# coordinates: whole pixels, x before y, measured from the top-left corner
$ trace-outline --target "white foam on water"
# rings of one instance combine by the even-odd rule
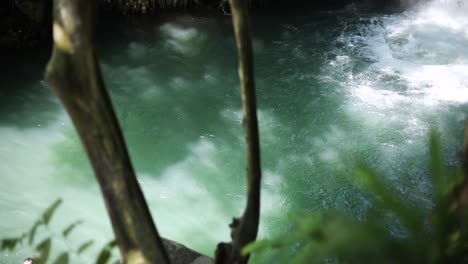
[[[436,105],[442,103],[451,103],[460,104],[468,102],[468,64],[459,65],[425,65],[412,72],[407,72],[405,77],[409,82],[410,86],[414,88],[409,91],[412,93],[418,94],[423,93],[424,95],[421,102],[425,105]]]
[[[221,241],[229,241],[229,229],[227,225],[233,217],[240,216],[245,202],[245,181],[237,182],[238,188],[231,188],[235,181],[226,177],[231,177],[232,173],[226,170],[222,160],[218,159],[220,149],[208,138],[203,137],[188,147],[189,151],[185,158],[167,167],[158,178],[144,173],[139,176],[139,181],[143,188],[148,203],[152,210],[161,234],[207,254],[212,254],[217,243]],[[272,217],[278,213],[278,207],[284,201],[276,185],[273,189],[272,184],[279,184],[280,176],[269,171],[264,171],[264,185],[262,191],[262,217]],[[230,207],[235,208],[234,212],[226,209]],[[209,233],[205,227],[209,227]],[[227,204],[231,205],[225,208]]]
[[[205,34],[193,27],[186,26],[180,25],[176,23],[167,23],[158,28],[162,35],[165,39],[165,46],[172,51],[184,56],[194,56],[198,54],[203,47],[203,45],[206,40]]]
[[[56,198],[62,198],[64,203],[54,216],[50,232],[57,238],[66,226],[77,219],[85,222],[75,230],[67,241],[54,240],[53,252],[52,256],[57,256],[62,249],[76,248],[88,239],[95,239],[95,246],[79,257],[75,257],[70,263],[92,262],[101,246],[112,239],[112,230],[97,183],[84,186],[75,186],[59,179],[64,167],[57,165],[55,146],[72,140],[68,132],[72,124],[62,112],[55,123],[38,128],[22,129],[11,127],[0,127],[0,133],[3,139],[0,143],[0,157],[10,165],[0,167],[2,178],[0,206],[0,217],[8,220],[0,222],[1,237],[18,235],[32,225],[42,211]],[[238,182],[234,179],[226,179],[233,174],[223,166],[224,160],[217,158],[223,150],[216,146],[210,137],[200,137],[200,139],[187,146],[188,153],[184,158],[169,166],[159,175],[137,172],[139,182],[161,235],[185,244],[207,254],[213,254],[216,244],[221,241],[230,241],[228,223],[232,217],[240,216],[245,202],[245,181]],[[278,219],[278,207],[285,203],[279,188],[281,179],[278,174],[265,170],[262,194],[262,222],[261,233],[264,234],[268,228],[265,224],[268,218]],[[16,262],[33,255],[34,249],[26,247],[8,256],[3,256],[2,261]],[[263,120],[274,120],[268,114],[262,113]],[[83,169],[76,166],[68,166],[66,171]],[[38,240],[49,233],[38,231]],[[15,155],[11,155],[11,149],[15,149]],[[232,209],[226,208],[226,204],[230,204]],[[235,114],[232,118],[237,119],[239,114]],[[77,144],[69,147],[81,147]],[[246,176],[240,176],[243,181]],[[233,189],[233,184],[238,187]]]
[[[360,28],[360,32],[344,33],[345,50],[335,56],[327,65],[336,75],[325,77],[348,88],[345,111],[361,125],[364,136],[355,138],[378,138],[381,146],[393,157],[400,157],[398,146],[407,147],[422,138],[429,126],[425,118],[428,112],[436,112],[449,105],[460,105],[468,102],[468,23],[465,6],[454,8],[454,1],[436,1],[401,14],[374,18]],[[32,128],[0,126],[0,157],[6,166],[1,166],[0,205],[0,235],[14,235],[31,225],[41,211],[57,197],[64,197],[64,203],[54,218],[57,229],[81,217],[85,223],[76,230],[80,237],[73,238],[71,243],[78,244],[87,238],[97,239],[96,245],[101,245],[113,236],[96,182],[86,186],[72,186],[58,179],[61,173],[79,174],[79,168],[70,165],[66,171],[56,158],[55,147],[77,139],[65,132],[73,128],[63,112],[53,123]],[[239,153],[223,148],[219,141],[207,136],[190,143],[184,157],[163,169],[160,175],[136,171],[159,231],[163,235],[209,254],[213,252],[216,242],[229,240],[228,224],[233,216],[240,216],[245,200],[244,163],[239,163],[239,173],[226,170],[225,162],[235,162],[245,154],[243,148],[239,147]],[[311,166],[320,162],[334,164],[341,170],[341,153],[352,153],[360,141],[344,146],[343,141],[354,137],[350,133],[332,125],[323,129],[325,136],[310,139],[314,150],[325,150],[316,156],[307,157],[301,153],[285,153],[272,168],[265,167],[262,194],[262,233],[276,220],[285,218],[282,214],[288,211],[282,180],[291,169],[291,163],[302,161]],[[109,80],[125,91],[124,96],[134,96],[141,100],[149,100],[165,95],[166,88],[175,91],[186,88],[190,80],[179,77],[169,78],[167,87],[161,88],[153,81],[151,69],[144,66],[123,66],[114,68],[103,63],[104,72],[110,74]],[[163,45],[165,49],[181,56],[192,56],[199,53],[205,42],[205,34],[192,27],[168,22],[156,31],[167,39]],[[282,124],[269,111],[259,110],[262,145],[273,150],[278,139],[275,129]],[[235,142],[230,145],[243,145],[241,109],[227,108],[219,113],[226,123],[238,125],[229,128]],[[151,48],[143,43],[131,42],[125,53],[131,60],[140,61]],[[406,135],[402,141],[380,137],[390,128]],[[209,70],[201,78],[211,83],[219,82]],[[281,37],[288,42],[297,28],[291,28]],[[265,54],[267,43],[255,42],[254,46]],[[359,59],[370,63],[360,71],[356,65]],[[19,263],[25,256],[16,254],[9,263]],[[298,59],[306,55],[298,49],[290,51]],[[233,156],[231,160],[220,160],[227,151]],[[329,195],[329,190],[323,187],[320,191]],[[127,87],[124,83],[138,83]],[[80,148],[79,142],[71,147]]]
[[[150,68],[145,65],[131,66],[125,65],[116,67],[106,63],[101,63],[104,77],[106,77],[106,82],[108,87],[115,87],[123,91],[125,96],[130,96],[136,97],[140,100],[145,101],[150,101],[156,98],[164,95],[164,89],[154,76],[154,75]],[[123,93],[115,93],[117,96]]]
[[[339,41],[344,42],[346,47],[329,63],[329,67],[344,77],[341,84],[349,89],[349,97],[347,109],[352,115],[364,118],[361,122],[369,127],[371,131],[380,126],[389,128],[397,126],[409,131],[418,131],[417,135],[429,129],[429,124],[422,120],[429,115],[452,105],[460,105],[468,102],[468,39],[465,32],[468,27],[468,17],[466,17],[468,3],[457,1],[435,1],[416,7],[401,14],[370,18],[367,23],[363,23],[358,31],[344,32]],[[370,65],[358,71],[352,70],[360,60],[371,61]]]
[[[22,128],[7,126],[0,126],[0,156],[5,165],[0,167],[0,173],[2,180],[0,187],[0,216],[2,220],[0,224],[0,238],[15,237],[30,228],[44,210],[57,198],[62,198],[64,202],[55,213],[48,230],[39,228],[35,239],[36,243],[49,234],[54,236],[52,257],[58,256],[61,250],[68,250],[68,246],[76,249],[87,239],[95,239],[95,246],[70,263],[92,262],[100,247],[112,239],[110,225],[107,217],[102,199],[95,187],[77,187],[66,184],[59,166],[57,166],[54,146],[68,140],[68,136],[65,132],[71,124],[63,111],[57,116],[56,120],[47,125],[42,125],[36,128]],[[34,249],[24,244],[18,250],[7,256],[0,256],[0,263],[18,263],[27,257],[34,257]],[[60,239],[61,232],[66,226],[79,219],[86,221],[66,240]]]
[[[128,56],[130,59],[139,60],[146,57],[149,51],[148,47],[144,44],[139,42],[131,42],[130,44],[129,42],[127,53],[128,51]]]
[[[372,84],[361,84],[354,88],[353,94],[356,98],[362,102],[367,102],[365,103],[371,104],[377,109],[385,110],[385,109],[394,107],[400,103],[409,102],[410,98],[399,94],[393,91],[385,90],[374,89]],[[375,113],[379,115],[383,113]]]

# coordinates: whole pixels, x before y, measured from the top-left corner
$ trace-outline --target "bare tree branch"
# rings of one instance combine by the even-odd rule
[[[218,245],[216,256],[216,263],[247,263],[249,256],[242,256],[241,253],[242,248],[249,243],[255,241],[258,231],[260,211],[261,164],[259,134],[257,116],[254,74],[253,52],[249,18],[248,13],[246,0],[229,0],[231,10],[239,60],[239,75],[241,86],[241,90],[243,110],[243,124],[246,132],[247,194],[247,202],[245,210],[241,219],[235,219],[231,225],[231,234],[232,240],[231,244],[222,243]]]
[[[121,254],[121,263],[167,264],[169,260],[154,224],[138,183],[126,148],[125,143],[102,79],[96,56],[94,45],[94,40],[96,12],[95,1],[69,0],[54,0],[53,36],[54,40],[53,53],[46,70],[46,79],[68,112],[77,130],[92,165],[101,189]]]

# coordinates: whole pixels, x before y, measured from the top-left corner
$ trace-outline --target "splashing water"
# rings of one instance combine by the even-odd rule
[[[340,208],[360,218],[372,204],[353,184],[353,164],[360,159],[367,161],[384,174],[393,187],[415,207],[430,209],[430,187],[426,177],[426,142],[429,129],[436,126],[442,133],[447,163],[452,163],[462,139],[462,126],[468,103],[468,3],[457,1],[436,1],[393,15],[361,14],[351,10],[295,16],[253,18],[262,151],[263,175],[261,237],[288,230],[287,213],[299,210],[317,211],[326,208]],[[241,110],[236,71],[236,53],[228,19],[180,17],[163,25],[143,24],[136,27],[120,24],[117,32],[110,24],[100,35],[101,65],[143,190],[161,234],[211,256],[217,241],[228,240],[230,218],[241,213],[245,195],[243,135],[241,124]],[[42,61],[36,60],[36,67],[23,68],[20,61],[12,66],[17,76],[34,76],[20,79],[5,75],[0,81],[0,156],[3,162],[0,168],[0,238],[17,235],[31,225],[41,211],[57,197],[63,197],[64,203],[53,220],[52,233],[58,232],[74,220],[83,219],[85,223],[68,241],[54,247],[54,254],[92,238],[102,245],[113,237],[99,191],[79,141],[68,118],[41,79]],[[0,263],[17,263],[34,254],[32,249],[26,248],[0,257]],[[89,263],[97,252],[96,247],[80,260]]]

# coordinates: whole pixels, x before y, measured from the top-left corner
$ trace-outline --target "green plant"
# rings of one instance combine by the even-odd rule
[[[369,211],[366,220],[359,221],[346,214],[336,211],[328,211],[324,213],[307,213],[295,214],[291,216],[293,228],[287,235],[279,238],[254,242],[243,248],[243,254],[253,253],[252,262],[281,263],[437,263],[468,263],[468,233],[466,227],[467,217],[459,213],[465,209],[456,198],[456,193],[463,180],[463,171],[459,168],[454,170],[445,167],[443,163],[439,138],[436,133],[431,133],[429,147],[430,165],[429,169],[433,188],[433,206],[432,215],[425,216],[410,205],[388,186],[381,176],[370,167],[364,164],[359,165],[355,173],[358,184],[370,191],[373,201],[377,206]],[[402,229],[404,235],[396,236],[388,226],[388,215],[392,215],[392,223]]]
[[[62,241],[68,245],[67,240],[69,236],[75,228],[83,223],[80,219],[70,224],[58,235],[50,230],[50,222],[57,209],[62,203],[62,199],[57,199],[40,215],[29,230],[17,237],[12,237],[0,240],[0,251],[12,251],[19,247],[29,246],[34,248],[38,255],[34,257],[34,264],[43,264],[47,263],[60,264],[68,264],[72,256],[79,256],[88,249],[95,243],[92,239],[84,242],[77,248],[73,248],[69,246],[67,251],[61,253],[52,261],[51,256],[52,246],[54,242]],[[109,263],[112,248],[116,245],[114,240],[105,245],[100,252],[96,260],[96,264],[104,264]],[[47,235],[40,241],[35,240],[37,232],[42,227]],[[28,258],[32,256],[24,256]]]

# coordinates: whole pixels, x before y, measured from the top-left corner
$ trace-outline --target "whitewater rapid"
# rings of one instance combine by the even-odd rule
[[[338,12],[315,12],[297,17],[293,14],[282,17],[258,17],[253,19],[263,165],[261,237],[287,232],[289,226],[287,214],[297,211],[317,211],[328,208],[340,208],[360,218],[373,203],[353,185],[352,166],[357,159],[363,159],[382,172],[395,189],[413,205],[427,209],[431,207],[430,194],[431,187],[426,177],[427,135],[435,127],[441,132],[447,164],[455,164],[454,156],[461,146],[463,122],[468,106],[468,2],[440,0],[422,4],[398,14],[367,14],[352,7]],[[189,18],[157,25],[122,26],[121,30],[109,34],[110,40],[100,39],[101,65],[142,188],[161,234],[207,254],[212,254],[217,242],[229,240],[228,222],[241,213],[245,196],[243,139],[234,42],[228,18]],[[96,244],[85,254],[73,260],[77,263],[91,263],[98,249],[113,237],[99,190],[80,143],[68,117],[40,77],[20,82],[5,78],[1,79],[0,130],[0,219],[0,238],[17,235],[29,228],[42,210],[60,196],[64,201],[48,231],[40,231],[38,240],[48,234],[59,237],[62,229],[76,219],[85,221],[67,241],[59,239],[53,246],[54,256],[91,238]],[[33,248],[26,246],[12,253],[2,253],[0,263],[17,263],[33,254]],[[29,70],[31,76],[40,76],[42,69]],[[24,66],[20,64],[11,66],[18,72]]]

